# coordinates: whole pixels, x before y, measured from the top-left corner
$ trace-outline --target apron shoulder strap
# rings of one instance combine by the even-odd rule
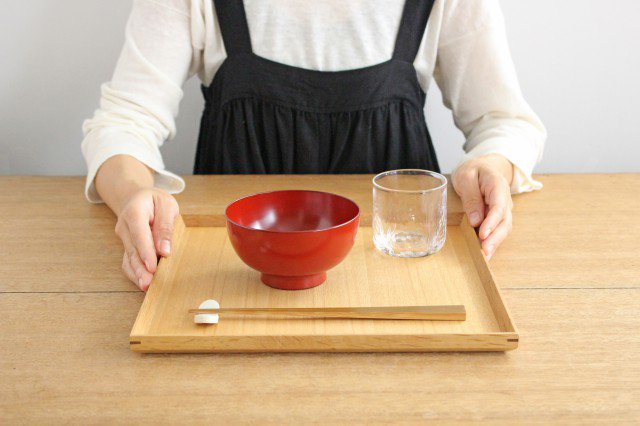
[[[250,35],[243,2],[242,0],[214,0],[214,5],[226,52],[228,56],[241,53],[251,53],[252,49]]]
[[[393,55],[393,59],[401,60],[407,62],[414,62],[416,56],[425,32],[426,26],[435,0],[406,0],[397,36]]]

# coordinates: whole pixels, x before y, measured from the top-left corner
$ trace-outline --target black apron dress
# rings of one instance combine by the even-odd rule
[[[392,58],[386,62],[360,69],[332,72],[314,71],[281,64],[253,54],[243,1],[237,0],[214,0],[215,7],[227,55],[209,87],[202,87],[205,100],[194,170],[194,174],[220,174],[377,173],[391,169],[414,168],[440,171],[424,115],[425,95],[419,84],[413,62],[422,39],[434,0],[406,0]]]

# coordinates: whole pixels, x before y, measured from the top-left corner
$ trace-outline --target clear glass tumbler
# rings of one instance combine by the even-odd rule
[[[431,171],[415,169],[404,169],[384,172],[373,177],[373,239],[375,247],[381,252],[398,257],[423,257],[437,252],[443,247],[446,237],[447,215],[447,180],[445,176]]]

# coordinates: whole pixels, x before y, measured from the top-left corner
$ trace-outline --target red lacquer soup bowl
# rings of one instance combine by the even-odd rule
[[[354,243],[359,223],[359,208],[356,203],[344,197],[329,193],[315,191],[288,190],[256,194],[238,200],[229,205],[226,210],[227,226],[229,237],[236,252],[247,265],[261,273],[261,279],[264,284],[279,289],[297,290],[314,287],[323,283],[326,279],[326,271],[340,263],[348,254]]]

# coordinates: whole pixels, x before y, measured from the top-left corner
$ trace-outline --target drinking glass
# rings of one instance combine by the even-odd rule
[[[444,245],[446,233],[447,178],[440,174],[432,171],[414,169],[405,169],[384,172],[373,177],[373,239],[375,247],[381,252],[398,257],[422,257],[438,252]]]

